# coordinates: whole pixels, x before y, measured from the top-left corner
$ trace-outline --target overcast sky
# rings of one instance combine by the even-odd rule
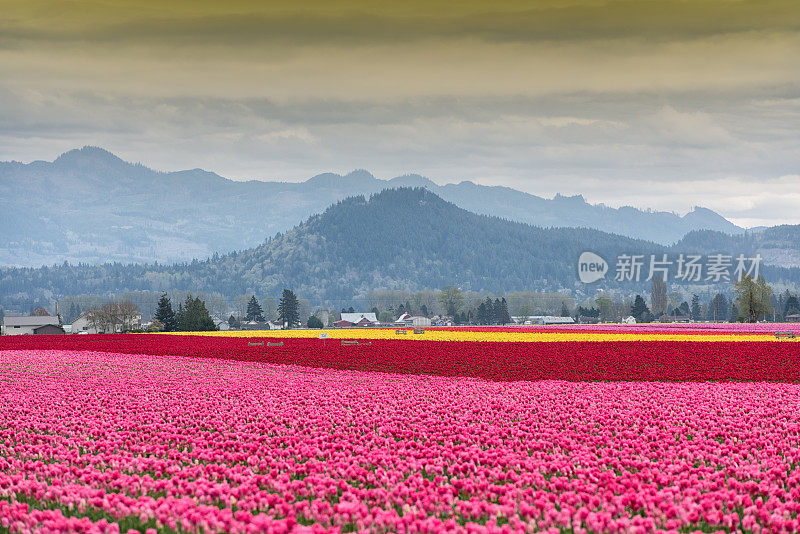
[[[92,144],[162,171],[200,167],[233,179],[304,180],[316,173],[364,168],[383,179],[415,171],[441,184],[466,180],[489,185],[505,185],[543,196],[581,193],[591,202],[686,212],[694,205],[707,206],[743,226],[800,222],[800,4],[795,0],[474,1],[451,2],[407,1],[388,9],[373,1],[320,2],[4,0],[0,20],[0,160],[51,160],[70,149]]]

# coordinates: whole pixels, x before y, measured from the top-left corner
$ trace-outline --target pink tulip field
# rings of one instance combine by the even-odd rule
[[[17,532],[528,532],[797,532],[800,528],[800,385],[794,383],[716,382],[493,381],[479,378],[357,371],[221,359],[49,349],[0,350],[0,531]]]

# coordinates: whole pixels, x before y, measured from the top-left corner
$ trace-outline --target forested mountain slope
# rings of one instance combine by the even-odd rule
[[[318,303],[340,303],[375,289],[436,289],[448,284],[475,291],[553,290],[581,288],[590,292],[613,282],[613,261],[621,254],[677,253],[682,250],[589,229],[543,228],[467,212],[423,188],[389,189],[368,198],[360,195],[340,201],[286,233],[279,234],[256,248],[175,265],[149,264],[60,265],[51,268],[0,268],[0,295],[11,305],[15,300],[64,295],[117,293],[130,290],[181,290],[217,292],[228,298],[244,293],[276,295],[284,288],[292,288],[299,295]],[[593,287],[579,285],[576,261],[583,251],[592,251],[609,260],[611,273]],[[697,234],[684,242],[687,253],[698,247],[715,252],[732,243],[724,233]],[[800,269],[767,269],[771,279],[800,280]],[[650,285],[643,281],[628,288],[646,292]]]

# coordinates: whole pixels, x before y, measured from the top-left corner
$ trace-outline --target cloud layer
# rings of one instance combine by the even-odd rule
[[[541,195],[583,193],[590,201],[684,211],[696,204],[712,207],[742,225],[800,223],[793,201],[800,195],[800,147],[796,125],[800,123],[800,7],[793,1],[582,1],[464,3],[424,2],[377,8],[369,2],[222,2],[170,2],[168,8],[151,1],[80,2],[13,0],[0,24],[0,160],[52,159],[62,151],[86,144],[101,145],[125,157],[163,170],[200,166],[237,179],[300,180],[318,172],[368,168],[383,178],[416,171],[440,182],[469,180],[514,187]]]

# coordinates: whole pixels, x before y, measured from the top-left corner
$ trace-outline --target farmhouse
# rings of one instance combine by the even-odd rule
[[[70,330],[72,334],[97,334],[98,330],[94,324],[90,321],[88,312],[85,312],[76,319],[71,324],[71,328]]]
[[[333,326],[340,327],[366,327],[379,325],[376,315],[377,314],[369,312],[370,313],[341,313],[341,319],[335,322]]]
[[[49,325],[56,327],[60,330],[59,334],[64,332],[60,328],[58,316],[5,316],[3,322],[2,333],[5,335],[44,334],[49,332],[43,330],[39,332],[34,331],[41,327]]]

